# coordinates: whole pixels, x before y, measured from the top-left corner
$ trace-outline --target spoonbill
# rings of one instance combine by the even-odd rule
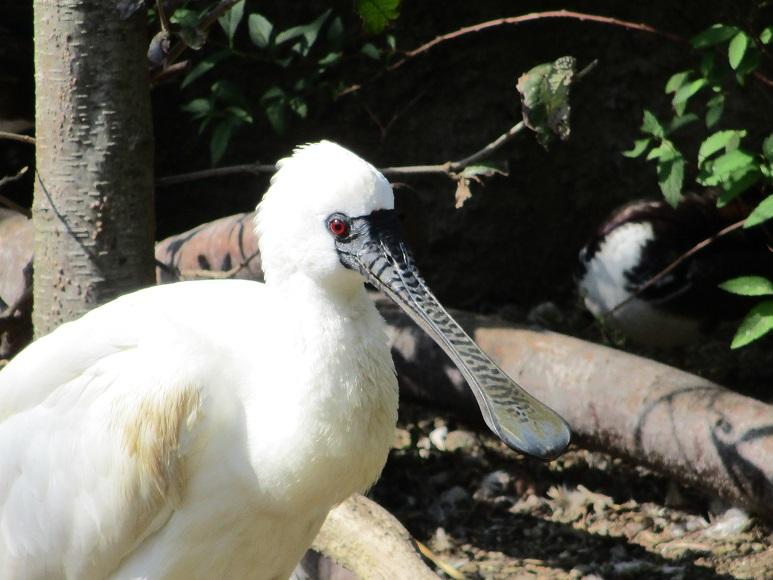
[[[450,355],[474,390],[487,424],[513,448],[548,459],[556,455],[568,444],[569,430],[561,418],[511,381],[452,320],[424,284],[398,235],[392,187],[374,167],[339,145],[324,141],[300,147],[282,162],[258,208],[256,224],[266,281],[220,280],[184,282],[140,290],[117,299],[35,341],[0,371],[0,577],[7,579],[156,579],[287,578],[313,539],[332,506],[375,482],[386,460],[397,417],[397,384],[383,321],[363,287],[368,280],[404,308]]]

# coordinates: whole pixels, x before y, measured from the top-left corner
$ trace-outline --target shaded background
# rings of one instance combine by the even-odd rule
[[[327,137],[355,150],[378,166],[438,163],[464,157],[495,138],[521,118],[515,88],[516,77],[532,67],[564,55],[576,56],[579,68],[598,58],[598,67],[572,92],[571,139],[546,151],[525,131],[495,157],[509,162],[510,176],[494,178],[459,210],[453,208],[454,185],[445,177],[405,178],[397,196],[406,232],[425,277],[447,305],[490,312],[505,307],[525,310],[548,299],[567,304],[574,300],[572,273],[578,251],[589,234],[611,209],[633,198],[660,196],[653,165],[620,156],[637,137],[643,107],[665,117],[671,104],[662,89],[671,74],[694,65],[696,56],[686,47],[658,36],[594,23],[552,19],[493,29],[450,41],[367,83],[362,90],[336,99],[322,92],[309,101],[308,119],[292,119],[285,134],[276,135],[257,104],[267,86],[286,73],[269,63],[242,61],[223,64],[212,77],[236,79],[254,106],[254,124],[239,131],[220,165],[274,161],[299,143]],[[715,22],[747,22],[753,3],[712,1],[629,3],[595,1],[577,2],[459,3],[406,1],[392,30],[399,50],[409,50],[440,34],[493,18],[563,8],[645,23],[688,38]],[[158,189],[158,239],[218,217],[252,209],[266,187],[269,178],[246,175]],[[22,130],[33,118],[31,1],[9,2],[0,3],[0,129]],[[181,91],[178,77],[153,89],[158,177],[210,167],[208,138],[197,135],[197,124],[179,107],[209,87],[198,82]],[[247,11],[258,10],[282,28],[308,22],[330,7],[343,18],[348,42],[353,46],[366,42],[350,2],[248,2]],[[753,81],[729,98],[721,127],[750,126],[760,130],[748,140],[755,145],[773,124],[773,107]],[[372,79],[379,66],[363,57],[349,56],[333,76],[342,87]],[[9,175],[31,160],[29,146],[0,141],[0,174]],[[31,201],[30,176],[3,189],[4,194],[25,205]],[[682,134],[697,147],[699,125]],[[250,44],[242,25],[235,46]],[[210,43],[193,60],[218,48]],[[695,169],[687,167],[687,188]]]

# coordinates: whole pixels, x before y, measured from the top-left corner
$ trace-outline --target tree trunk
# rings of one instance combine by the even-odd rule
[[[46,334],[61,323],[78,317],[88,310],[134,288],[154,283],[153,254],[154,225],[153,202],[153,147],[146,51],[145,16],[142,10],[125,19],[118,13],[117,2],[94,0],[34,0],[37,167],[33,208],[34,234],[34,324],[36,336]]]

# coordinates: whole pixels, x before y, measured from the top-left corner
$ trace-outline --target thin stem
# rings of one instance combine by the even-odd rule
[[[449,33],[438,36],[432,40],[412,50],[405,53],[403,59],[390,66],[387,70],[393,70],[401,66],[408,60],[426,52],[438,44],[469,34],[504,25],[514,25],[544,19],[569,19],[594,22],[658,35],[679,43],[688,43],[686,39],[677,35],[663,31],[646,24],[633,22],[615,18],[566,10],[556,10],[531,13],[517,16],[500,18],[465,27]]]
[[[163,0],[156,0],[156,8],[160,23],[163,31],[168,33],[171,29],[171,25],[169,19],[163,6]]]
[[[178,184],[205,179],[219,177],[249,173],[256,175],[263,173],[273,173],[277,170],[275,165],[269,165],[261,164],[257,163],[236,165],[197,171],[159,178],[156,182],[156,187],[165,187]]]
[[[0,131],[0,139],[12,140],[29,144],[35,145],[36,141],[34,137],[29,136],[20,134],[3,131]]]

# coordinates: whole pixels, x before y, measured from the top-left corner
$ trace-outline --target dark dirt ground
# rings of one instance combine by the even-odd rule
[[[436,568],[440,576],[476,579],[535,578],[765,578],[773,574],[773,527],[685,489],[651,471],[601,453],[573,447],[556,461],[546,464],[518,455],[490,434],[473,431],[453,419],[438,417],[436,412],[403,401],[395,444],[383,476],[370,495],[395,515],[415,537],[432,551],[440,565],[450,567],[461,576],[451,576]]]

